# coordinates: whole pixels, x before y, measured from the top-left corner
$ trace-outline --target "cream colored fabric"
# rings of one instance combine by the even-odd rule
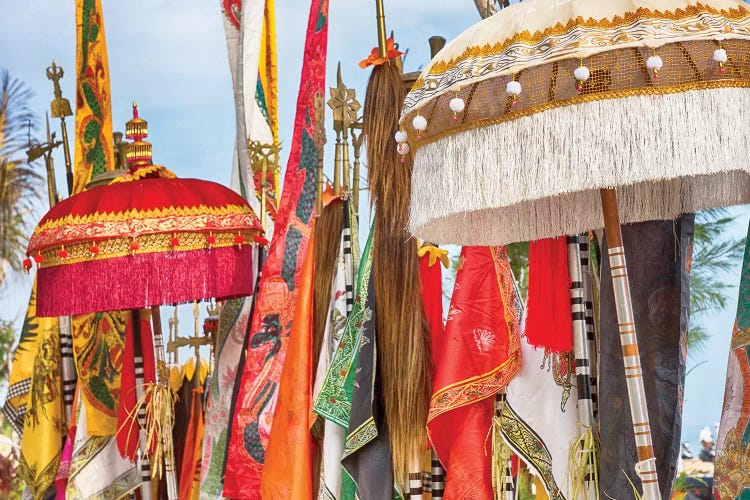
[[[622,223],[669,218],[703,209],[750,202],[750,129],[746,110],[750,109],[750,88],[724,88],[596,101],[560,108],[443,137],[420,148],[415,159],[412,181],[410,232],[427,241],[466,245],[497,245],[581,232],[603,226],[599,188],[617,187]]]
[[[436,97],[480,81],[516,73],[520,70],[559,60],[583,58],[607,51],[631,47],[657,48],[668,43],[692,40],[750,39],[750,8],[740,0],[527,0],[511,6],[471,27],[445,46],[426,67],[405,101],[403,115],[410,122],[414,112],[430,104]]]

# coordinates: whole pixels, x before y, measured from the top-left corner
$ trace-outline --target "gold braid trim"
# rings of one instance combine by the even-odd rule
[[[472,46],[466,48],[463,53],[447,61],[438,61],[429,68],[428,75],[442,74],[468,59],[491,56],[500,54],[513,44],[519,43],[531,45],[539,43],[550,37],[565,35],[578,28],[610,30],[620,28],[640,20],[664,20],[681,21],[705,14],[719,16],[731,21],[745,20],[750,14],[750,10],[741,5],[736,9],[717,9],[701,3],[697,3],[682,9],[678,9],[674,11],[660,11],[641,7],[634,11],[626,13],[622,16],[616,16],[612,19],[585,19],[580,16],[571,19],[565,24],[559,22],[553,26],[531,33],[527,30],[517,33],[494,45]],[[424,85],[424,78],[420,76],[413,86],[412,90],[418,89]]]
[[[239,231],[206,233],[200,232],[181,232],[144,235],[136,238],[124,237],[95,241],[81,242],[65,246],[59,246],[49,247],[31,256],[41,255],[42,261],[38,264],[39,268],[45,268],[91,261],[154,253],[162,253],[172,251],[186,251],[246,245],[252,245],[254,236],[259,232],[252,230],[243,230]],[[177,238],[177,245],[173,245],[173,238]],[[238,244],[238,238],[243,241]]]

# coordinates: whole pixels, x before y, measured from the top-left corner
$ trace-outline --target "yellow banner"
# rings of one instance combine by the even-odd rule
[[[77,40],[76,66],[77,74],[77,85],[75,124],[75,153],[73,194],[81,192],[92,177],[114,169],[114,161],[110,85],[110,79],[102,11],[100,0],[76,0]]]

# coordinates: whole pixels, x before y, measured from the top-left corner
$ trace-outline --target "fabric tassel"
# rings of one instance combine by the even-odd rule
[[[740,88],[724,88],[659,95],[650,95],[593,101],[573,106],[565,106],[525,117],[449,135],[420,146],[415,157],[411,198],[410,231],[424,240],[437,239],[438,232],[444,240],[463,245],[502,244],[578,233],[603,226],[599,189],[617,185],[620,219],[623,224],[645,220],[668,219],[703,209],[747,203],[750,186],[750,175],[737,159],[750,156],[746,127],[725,127],[737,120],[736,109],[750,109],[750,93]],[[546,147],[529,147],[529,136]],[[684,124],[702,124],[698,134]],[[624,138],[639,147],[622,147]],[[617,116],[617,120],[604,120],[604,116]]]
[[[411,158],[407,156],[403,164],[393,138],[397,130],[400,110],[405,97],[401,74],[396,64],[388,62],[374,67],[369,80],[365,100],[363,120],[363,133],[367,140],[368,177],[372,201],[377,208],[375,212],[375,237],[373,253],[373,267],[377,308],[378,364],[382,375],[383,393],[387,428],[390,435],[395,483],[403,490],[407,485],[413,443],[427,443],[425,428],[430,390],[430,369],[429,334],[422,313],[416,240],[407,233],[411,184]]]
[[[552,353],[571,352],[573,348],[573,330],[571,320],[570,298],[569,294],[570,280],[568,273],[568,262],[566,237],[532,241],[529,246],[529,276],[526,325],[526,338],[530,345]]]

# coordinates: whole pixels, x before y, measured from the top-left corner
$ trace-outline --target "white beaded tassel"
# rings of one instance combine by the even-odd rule
[[[720,73],[724,73],[725,71],[724,65],[728,59],[726,51],[724,48],[720,47],[714,51],[712,56],[712,60],[718,64],[718,69],[716,70]]]
[[[582,64],[574,70],[574,76],[578,83],[577,90],[579,93],[583,92],[584,87],[583,86],[586,81],[590,78],[590,71],[588,67]]]
[[[397,151],[401,156],[401,163],[405,163],[406,159],[406,155],[409,153],[410,149],[408,142],[408,136],[407,132],[403,130],[396,131],[394,138],[397,143]]]
[[[458,119],[458,114],[464,111],[465,107],[465,103],[463,99],[458,96],[458,91],[456,91],[454,98],[450,100],[449,105],[450,108],[453,113],[452,120],[457,121]]]
[[[658,80],[659,76],[659,72],[663,65],[663,61],[661,57],[655,54],[647,58],[646,65],[648,70],[652,71],[654,80]]]
[[[518,95],[522,92],[522,87],[520,82],[516,81],[514,75],[513,79],[506,84],[506,93],[512,97],[512,101],[511,106],[515,106],[516,104]]]
[[[418,133],[417,140],[421,140],[422,136],[421,134],[427,127],[428,122],[426,118],[419,114],[415,116],[412,122],[413,127]]]

